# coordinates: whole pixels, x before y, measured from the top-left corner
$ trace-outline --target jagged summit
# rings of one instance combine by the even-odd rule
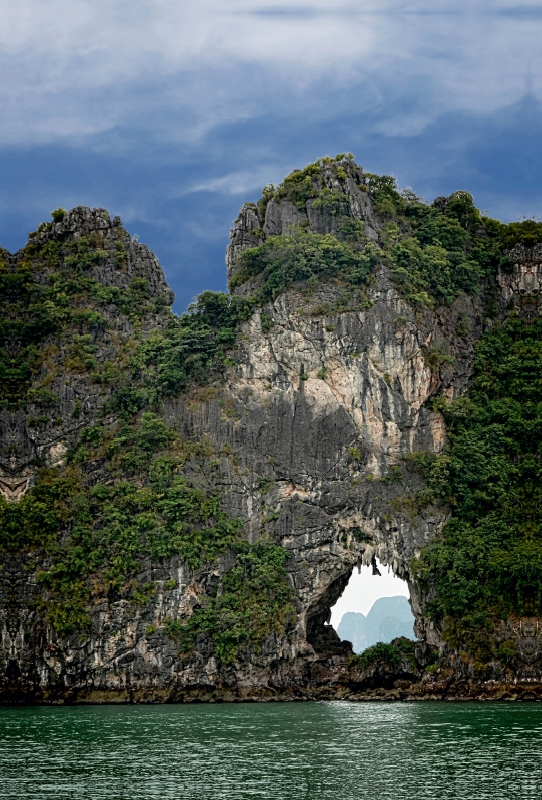
[[[117,216],[112,220],[105,210],[79,206],[69,211],[59,209],[53,213],[53,221],[41,224],[29,237],[28,244],[14,255],[2,251],[0,264],[7,314],[2,328],[3,376],[1,391],[3,427],[0,442],[0,491],[7,500],[17,500],[35,480],[36,466],[60,464],[66,451],[66,439],[96,417],[111,391],[111,381],[100,375],[100,368],[121,359],[136,331],[156,329],[164,324],[164,314],[174,299],[157,258],[146,246],[133,240]]]
[[[172,306],[175,296],[167,284],[161,265],[153,252],[144,244],[133,239],[123,227],[120,217],[116,215],[112,220],[106,209],[77,206],[70,210],[58,209],[52,213],[52,222],[41,223],[37,230],[29,234],[29,243],[13,257],[16,261],[32,255],[31,250],[40,251],[51,243],[50,249],[59,250],[59,260],[50,259],[50,267],[59,266],[64,255],[64,266],[80,266],[81,262],[76,260],[77,252],[76,242],[80,242],[80,249],[86,248],[93,254],[84,268],[90,270],[90,274],[103,284],[126,288],[136,277],[148,281],[147,293],[149,298],[163,297],[167,305]]]
[[[369,240],[377,240],[374,206],[362,168],[356,165],[352,157],[342,156],[335,159],[324,159],[301,170],[296,170],[278,187],[269,186],[264,189],[262,199],[257,203],[244,203],[231,231],[229,244],[226,253],[226,262],[230,286],[236,276],[239,257],[247,248],[260,246],[271,236],[290,234],[297,227],[320,234],[331,234],[344,239],[347,232],[344,228],[345,219],[362,222],[361,230]],[[234,291],[240,291],[234,286]]]

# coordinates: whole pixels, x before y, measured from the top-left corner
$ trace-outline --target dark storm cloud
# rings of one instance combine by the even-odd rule
[[[537,6],[531,5],[522,6],[518,5],[519,6],[511,6],[498,9],[495,13],[500,16],[507,18],[526,21],[535,20],[542,20],[542,6],[536,5]]]

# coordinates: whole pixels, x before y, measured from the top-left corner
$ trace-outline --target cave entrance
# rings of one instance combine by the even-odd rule
[[[407,583],[393,574],[377,560],[376,565],[380,574],[373,574],[372,566],[362,566],[360,570],[354,569],[346,587],[337,601],[331,608],[331,618],[330,623],[342,641],[352,642],[354,652],[359,653],[380,641],[388,643],[400,635],[415,640],[413,629],[415,619],[409,603],[409,591]]]

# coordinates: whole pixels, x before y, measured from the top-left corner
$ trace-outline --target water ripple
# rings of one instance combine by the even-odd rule
[[[0,798],[7,800],[34,798],[45,800],[207,800],[258,798],[272,800],[517,800],[542,797],[542,706],[535,703],[517,704],[484,703],[355,704],[331,703],[205,705],[2,708],[0,712]]]

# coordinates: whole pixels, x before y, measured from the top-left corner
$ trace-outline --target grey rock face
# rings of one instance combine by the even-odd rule
[[[261,226],[261,222],[258,210],[253,204],[245,204],[242,208],[230,232],[230,242],[226,251],[226,261],[228,273],[228,282],[233,276],[233,268],[242,252],[250,247],[255,247],[261,245],[263,241]]]
[[[273,534],[293,554],[289,568],[299,597],[299,634],[305,639],[329,617],[329,609],[342,592],[356,563],[369,564],[374,555],[408,581],[408,565],[445,521],[444,511],[429,507],[414,518],[407,510],[408,500],[419,486],[418,477],[402,467],[402,478],[391,480],[389,471],[402,464],[402,455],[415,451],[441,452],[445,438],[443,420],[422,404],[439,387],[451,397],[461,393],[469,375],[473,352],[472,341],[452,342],[452,332],[459,314],[469,314],[474,332],[480,324],[479,311],[466,300],[447,310],[440,321],[428,313],[424,321],[416,321],[383,270],[371,295],[374,305],[368,310],[318,317],[311,315],[302,291],[289,290],[263,311],[272,314],[274,325],[267,334],[262,333],[260,311],[245,326],[237,357],[238,365],[229,376],[228,393],[234,398],[239,420],[229,423],[228,440],[252,475],[262,475],[274,482],[276,488],[267,495],[263,515],[259,495],[250,490],[250,482],[235,480],[235,492],[230,496],[231,512],[246,519],[248,536],[256,539],[268,510],[278,515]],[[421,348],[433,345],[454,354],[456,360],[438,375],[425,364]],[[422,600],[418,587],[410,583],[418,634],[438,645],[438,638],[422,615]],[[325,289],[310,301],[316,307],[333,299],[333,289]],[[222,437],[224,428],[198,429]]]
[[[291,233],[294,227],[301,224],[307,220],[307,215],[305,211],[300,211],[291,200],[285,199],[280,202],[273,200],[269,202],[266,208],[264,225],[263,230],[265,237],[273,235],[286,234]]]
[[[162,620],[190,614],[202,590],[232,565],[226,556],[193,572],[175,557],[159,564],[142,561],[138,582],[153,581],[158,591],[144,608],[96,594],[89,630],[61,638],[39,617],[32,604],[37,592],[33,572],[24,573],[25,558],[10,557],[1,575],[18,611],[3,614],[3,658],[22,693],[44,700],[119,701],[225,696],[234,690],[239,696],[278,695],[332,684],[344,669],[350,650],[326,623],[356,564],[368,564],[376,557],[409,583],[417,636],[439,647],[439,634],[423,614],[427,598],[409,574],[409,563],[446,521],[446,511],[435,506],[416,508],[414,500],[421,479],[403,463],[403,455],[417,451],[441,452],[446,438],[441,416],[428,410],[423,401],[440,389],[450,398],[462,394],[471,373],[474,345],[481,328],[481,310],[474,302],[464,297],[445,310],[415,314],[399,295],[384,268],[369,291],[371,308],[322,315],[316,310],[324,304],[333,309],[339,289],[324,285],[309,298],[301,286],[288,290],[244,323],[224,382],[211,391],[168,401],[162,416],[186,437],[210,440],[216,453],[231,452],[236,458],[222,457],[204,479],[222,492],[224,511],[243,520],[245,536],[251,543],[266,535],[288,550],[287,571],[294,591],[295,621],[283,635],[271,634],[260,651],[244,650],[233,666],[220,667],[207,640],[200,640],[194,653],[179,655],[176,644],[161,633]],[[63,422],[59,429],[30,430],[23,419],[2,417],[3,431],[12,431],[20,450],[14,465],[4,456],[1,463],[4,492],[19,496],[31,477],[36,454],[54,464],[64,457],[63,443],[77,426],[93,422],[106,399],[83,374],[67,382],[61,371],[50,385],[61,396]],[[124,270],[114,270],[107,261],[95,271],[103,285],[127,285],[134,276],[145,276],[151,297],[172,298],[154,254],[128,238],[122,240],[130,256]],[[280,231],[299,215],[296,207],[269,204],[264,226],[253,206],[245,206],[233,229],[227,258],[230,278],[241,249],[261,242],[260,229]],[[116,225],[99,210],[76,208],[48,234],[71,239],[97,230],[107,251],[117,246]],[[370,201],[354,173],[348,179],[350,208],[371,230],[374,221]],[[427,366],[422,351],[433,346],[455,357],[437,369]],[[454,335],[459,317],[470,320],[470,334],[462,339]],[[105,358],[112,343],[102,332],[96,358]],[[81,401],[82,419],[72,417],[76,399]],[[262,330],[262,314],[272,317],[273,325]],[[133,334],[133,328],[115,332],[127,341]],[[152,325],[163,325],[158,314]]]
[[[517,295],[535,297],[541,294],[542,288],[542,246],[538,243],[530,248],[520,244],[516,245],[509,253],[512,268],[509,273],[501,271],[498,278],[504,300],[509,301]]]

